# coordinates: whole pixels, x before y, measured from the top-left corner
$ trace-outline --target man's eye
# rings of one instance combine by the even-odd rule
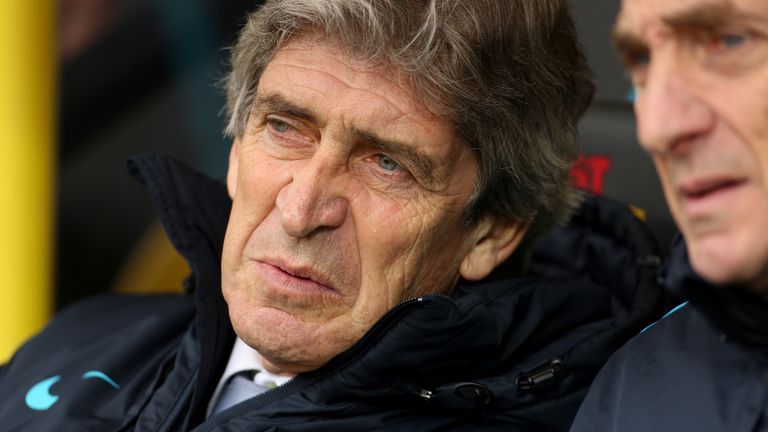
[[[633,67],[647,66],[650,61],[650,53],[645,50],[641,50],[643,51],[638,51],[627,54],[627,64]]]
[[[737,50],[744,46],[750,42],[750,34],[746,32],[733,31],[735,32],[726,32],[714,33],[704,36],[704,48],[706,49],[707,55],[716,54],[728,54],[732,51]]]
[[[718,41],[721,46],[728,49],[735,48],[743,44],[747,41],[747,35],[743,34],[734,33],[732,34],[723,34],[718,36]]]
[[[626,69],[630,69],[647,66],[650,61],[650,54],[649,50],[643,47],[628,47],[626,48],[620,48],[619,53],[620,59]]]
[[[283,133],[290,131],[292,127],[289,123],[279,119],[272,118],[268,119],[268,123],[272,129],[274,129],[276,132]]]
[[[392,158],[388,156],[384,155],[378,155],[378,165],[383,169],[387,171],[396,171],[400,167],[398,163]]]

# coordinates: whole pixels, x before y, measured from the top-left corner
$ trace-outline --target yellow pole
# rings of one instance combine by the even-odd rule
[[[41,329],[49,317],[51,308],[53,192],[54,132],[54,42],[55,0],[0,0],[0,363],[6,362],[22,342]]]

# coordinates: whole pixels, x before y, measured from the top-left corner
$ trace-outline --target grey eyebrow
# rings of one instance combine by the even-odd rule
[[[314,123],[317,117],[313,112],[305,108],[299,106],[291,102],[279,94],[259,94],[255,99],[253,113],[268,111],[288,113],[292,116],[304,119]]]

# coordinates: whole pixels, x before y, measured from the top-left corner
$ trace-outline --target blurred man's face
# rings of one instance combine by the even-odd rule
[[[768,295],[768,113],[768,8],[765,0],[624,0],[615,31],[616,43],[637,89],[636,111],[639,140],[653,158],[662,182],[671,211],[687,242],[692,265],[701,276],[716,284],[734,283],[741,284]]]
[[[244,137],[234,142],[227,181],[233,204],[222,260],[222,286],[236,333],[264,356],[268,368],[278,372],[300,372],[317,368],[358,340],[385,312],[406,298],[451,291],[464,268],[471,279],[479,277],[468,257],[485,235],[483,222],[467,229],[462,223],[462,215],[476,184],[477,162],[472,152],[456,137],[452,123],[433,115],[411,98],[396,72],[370,68],[367,64],[351,59],[335,46],[305,37],[281,49],[267,67],[258,85],[258,97]]]

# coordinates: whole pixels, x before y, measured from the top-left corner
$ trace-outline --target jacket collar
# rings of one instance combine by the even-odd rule
[[[666,269],[666,284],[671,291],[680,297],[687,299],[714,325],[728,338],[735,340],[768,358],[768,303],[756,294],[737,286],[718,286],[710,284],[699,276],[690,264],[685,241],[679,234],[673,242],[672,253]]]
[[[221,277],[220,264],[224,237],[231,207],[231,202],[223,182],[213,180],[198,172],[179,163],[167,156],[150,154],[131,158],[128,163],[129,172],[146,186],[161,222],[172,243],[188,262],[192,271],[187,289],[194,295],[198,312],[191,331],[195,332],[198,345],[199,365],[195,390],[192,396],[190,424],[197,424],[203,420],[206,405],[227,363],[227,355],[231,350],[235,337],[229,318],[227,306],[222,296],[220,284]]]

